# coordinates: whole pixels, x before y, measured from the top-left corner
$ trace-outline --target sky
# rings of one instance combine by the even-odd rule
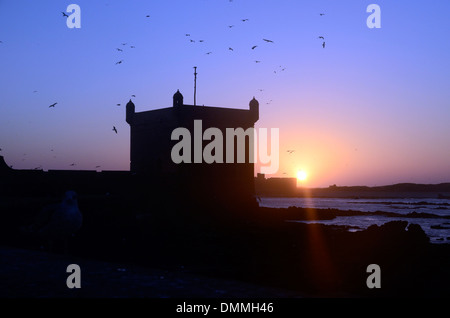
[[[197,105],[248,109],[249,102],[254,96],[260,103],[260,117],[254,128],[279,128],[279,171],[265,177],[295,177],[300,170],[307,174],[301,186],[314,187],[365,185],[374,186],[406,182],[433,183],[450,182],[450,80],[449,1],[315,0],[190,0],[140,1],[104,0],[38,1],[0,0],[0,154],[13,169],[34,169],[129,170],[130,131],[125,119],[125,105],[132,98],[137,112],[172,106],[172,96],[179,88],[186,104],[193,104],[193,67],[197,66]],[[80,28],[69,28],[63,13],[71,3],[81,8]],[[369,28],[367,6],[372,3],[379,4],[381,28]],[[261,169],[257,163],[255,174]]]

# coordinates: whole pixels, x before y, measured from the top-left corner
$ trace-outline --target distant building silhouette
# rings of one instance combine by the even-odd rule
[[[178,90],[173,96],[173,105],[170,107],[141,112],[135,112],[135,104],[130,100],[126,106],[126,120],[130,127],[130,169],[133,174],[143,177],[148,185],[152,185],[153,189],[162,191],[171,190],[174,196],[184,195],[189,198],[202,201],[214,200],[227,202],[247,200],[254,200],[254,168],[253,159],[249,160],[254,154],[249,152],[249,138],[245,141],[246,163],[237,163],[237,140],[235,136],[234,163],[226,163],[226,128],[241,128],[245,130],[253,126],[259,118],[259,102],[254,97],[249,104],[249,109],[234,109],[218,107],[186,105],[183,101],[183,96]],[[223,163],[205,163],[202,158],[202,163],[194,163],[194,140],[202,137],[205,130],[212,127],[219,128],[223,136]],[[174,163],[171,157],[172,149],[180,140],[171,140],[172,131],[181,127],[188,129],[191,135],[191,163]],[[194,131],[194,120],[202,120],[201,137]],[[202,154],[205,146],[209,144],[210,140],[201,140]]]
[[[286,197],[293,196],[297,195],[297,178],[265,178],[265,175],[261,173],[258,173],[255,179],[255,191],[257,195],[262,196]]]

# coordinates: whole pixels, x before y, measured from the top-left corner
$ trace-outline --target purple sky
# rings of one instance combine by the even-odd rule
[[[193,104],[193,66],[197,66],[197,104],[246,109],[253,96],[260,102],[260,118],[256,128],[280,128],[280,168],[275,177],[295,177],[299,169],[307,173],[306,186],[351,185],[381,185],[402,182],[437,183],[450,181],[450,82],[449,1],[298,1],[215,0],[171,1],[11,1],[0,1],[0,154],[15,169],[50,169],[129,170],[129,127],[125,121],[125,105],[132,97],[137,112],[171,106],[173,93],[179,88],[187,104]],[[81,29],[69,29],[62,13],[73,2],[81,7]],[[381,29],[368,29],[366,8],[372,2],[381,7]],[[319,36],[324,36],[326,45],[323,49]],[[117,126],[117,135],[111,130]]]

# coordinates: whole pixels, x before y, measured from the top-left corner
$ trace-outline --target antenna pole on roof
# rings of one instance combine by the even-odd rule
[[[195,65],[194,67],[194,106],[196,106],[196,82],[197,74],[196,70],[197,68]]]

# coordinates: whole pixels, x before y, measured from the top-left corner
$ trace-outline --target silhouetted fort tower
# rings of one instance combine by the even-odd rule
[[[130,127],[130,169],[133,174],[143,176],[159,190],[164,191],[168,189],[176,191],[177,195],[183,194],[195,199],[206,200],[230,201],[253,200],[254,190],[254,159],[249,163],[249,138],[245,138],[246,163],[237,163],[237,139],[233,140],[235,147],[234,152],[235,160],[231,163],[226,163],[226,128],[241,128],[245,130],[255,125],[259,118],[259,102],[254,98],[250,101],[248,110],[244,109],[233,109],[217,107],[188,105],[184,104],[182,95],[178,90],[173,96],[173,106],[165,108],[135,113],[135,106],[131,100],[126,104],[126,120]],[[219,128],[222,132],[223,140],[223,163],[205,163],[202,158],[202,163],[194,163],[194,139],[199,137],[194,135],[194,120],[202,120],[202,137],[204,131],[211,127]],[[182,140],[170,140],[173,130],[180,127],[188,129],[191,134],[191,163],[181,163],[177,164],[172,161],[171,154],[173,146]],[[202,154],[205,146],[211,142],[210,140],[202,141]]]

